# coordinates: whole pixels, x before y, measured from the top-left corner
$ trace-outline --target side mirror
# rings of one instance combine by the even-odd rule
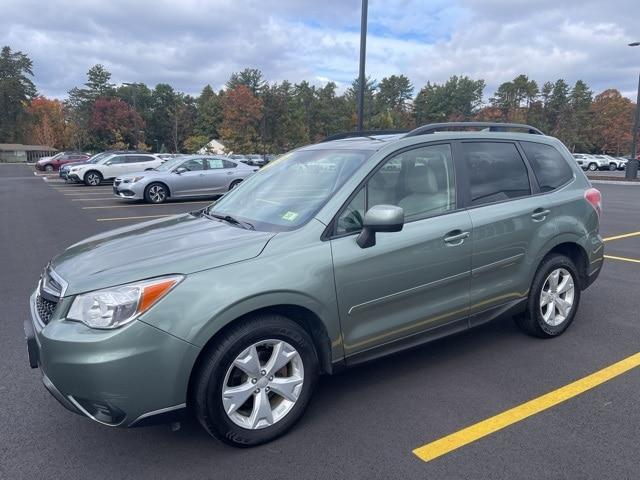
[[[356,239],[357,244],[362,248],[368,248],[376,245],[376,232],[396,232],[402,230],[404,223],[404,212],[401,207],[390,205],[375,205],[366,212],[363,223],[363,229]]]
[[[188,171],[186,168],[182,167],[178,167],[174,170],[174,174],[175,173],[179,175]]]
[[[105,162],[105,166],[109,166],[113,164],[112,163],[111,161],[107,161],[109,162]]]

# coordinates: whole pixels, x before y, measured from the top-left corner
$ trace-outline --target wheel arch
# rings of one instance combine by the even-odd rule
[[[197,377],[201,364],[207,353],[213,346],[219,337],[239,323],[253,316],[261,314],[277,314],[286,317],[305,329],[312,339],[318,358],[321,374],[326,373],[330,374],[333,370],[331,352],[331,344],[326,327],[319,316],[309,308],[295,304],[274,304],[249,311],[227,323],[210,338],[201,349],[190,372],[187,395],[187,404],[191,402],[193,392],[194,382]]]
[[[538,265],[546,258],[554,254],[561,254],[566,256],[572,260],[578,271],[580,278],[581,288],[583,289],[588,282],[588,262],[589,262],[587,253],[584,247],[579,243],[575,241],[562,241],[551,248],[543,257],[538,264]]]

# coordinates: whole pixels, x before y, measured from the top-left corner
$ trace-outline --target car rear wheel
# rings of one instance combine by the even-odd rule
[[[598,167],[596,163],[590,163],[588,166],[588,170],[593,171],[599,170],[598,169]]]
[[[574,319],[578,308],[581,294],[580,279],[573,261],[564,255],[555,254],[546,258],[538,268],[531,287],[526,312],[516,317],[517,323],[525,333],[542,338],[552,338],[560,335],[567,329]]]
[[[103,178],[100,172],[96,171],[90,171],[85,174],[84,181],[85,185],[90,186],[98,186],[102,182]]]
[[[145,200],[150,203],[158,204],[163,203],[167,199],[168,195],[168,191],[166,187],[162,184],[158,183],[152,183],[146,188],[145,193]]]
[[[54,171],[54,167],[51,165],[49,164],[45,166],[45,171],[49,173],[53,172]]]
[[[614,171],[617,170],[618,167],[617,166],[615,163],[610,163],[609,165],[609,169],[610,171]]]
[[[262,444],[281,436],[299,420],[308,404],[317,381],[318,373],[318,361],[312,340],[304,329],[288,318],[273,314],[264,314],[252,318],[237,325],[221,335],[206,352],[196,375],[192,397],[196,415],[203,427],[213,436],[234,446],[247,447]]]

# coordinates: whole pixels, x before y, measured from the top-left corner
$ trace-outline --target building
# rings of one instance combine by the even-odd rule
[[[225,149],[224,145],[217,140],[213,139],[209,143],[199,150],[198,150],[197,154],[201,155],[206,154],[225,154]]]
[[[36,145],[10,144],[0,144],[0,162],[16,162],[33,163],[43,157],[56,155],[57,151],[56,149],[48,146]]]

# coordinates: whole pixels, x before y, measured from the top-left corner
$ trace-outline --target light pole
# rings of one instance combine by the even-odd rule
[[[362,132],[363,128],[364,105],[365,83],[365,70],[366,48],[367,22],[368,4],[368,0],[362,0],[361,21],[360,53],[359,68],[359,73],[357,103],[357,130]]]
[[[634,124],[632,132],[631,159],[627,162],[625,178],[628,179],[636,179],[639,165],[637,157],[637,142],[640,125],[640,77],[639,75],[638,85],[636,106]],[[630,47],[640,46],[640,42],[634,42],[629,44]]]

